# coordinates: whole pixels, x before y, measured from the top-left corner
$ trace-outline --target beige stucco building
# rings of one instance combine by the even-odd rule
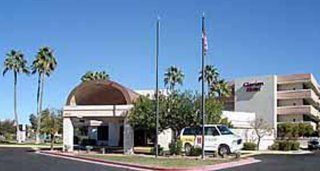
[[[279,76],[275,75],[243,78],[229,82],[234,94],[228,100],[225,107],[228,110],[235,111],[254,112],[258,118],[262,118],[272,124],[276,128],[276,123],[287,122],[302,122],[311,124],[315,129],[320,119],[320,90],[319,85],[312,74],[296,74],[292,75],[287,75]]]

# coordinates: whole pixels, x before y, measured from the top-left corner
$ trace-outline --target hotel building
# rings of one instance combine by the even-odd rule
[[[312,74],[296,74],[290,75],[279,76],[275,75],[252,77],[236,79],[230,82],[229,83],[232,88],[232,96],[228,98],[224,110],[246,112],[252,112],[256,113],[256,118],[262,118],[268,122],[276,128],[277,123],[290,122],[301,122],[308,123],[316,129],[317,125],[320,120],[320,90],[319,85]]]

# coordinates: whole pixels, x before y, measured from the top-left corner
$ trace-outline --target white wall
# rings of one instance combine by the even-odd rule
[[[163,131],[158,135],[158,140],[159,138],[158,142],[160,146],[164,148],[164,150],[169,150],[169,144],[171,143],[172,139],[172,135],[173,133],[171,129],[167,129]]]
[[[238,135],[242,138],[244,142],[252,142],[257,143],[257,136],[253,129],[231,129],[234,133]],[[274,130],[273,132],[269,132],[271,133],[263,137],[260,141],[260,146],[259,150],[267,150],[269,146],[270,146],[274,143],[275,137]]]
[[[256,118],[261,118],[268,122],[272,127],[276,129],[277,115],[277,83],[276,76],[268,76],[254,77],[238,79],[235,80],[235,111],[244,112],[251,112],[256,113]],[[262,82],[265,84],[261,86],[261,90],[256,92],[247,92],[244,86],[242,85],[246,82]]]
[[[234,128],[251,128],[251,124],[255,119],[255,113],[245,112],[241,112],[227,111],[223,111],[222,113],[222,117],[225,118],[227,118],[232,124]]]

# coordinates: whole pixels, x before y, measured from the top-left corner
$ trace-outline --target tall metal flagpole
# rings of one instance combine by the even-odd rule
[[[157,20],[156,31],[156,51],[155,55],[156,61],[156,93],[155,92],[156,100],[156,132],[155,149],[155,157],[158,157],[158,137],[159,129],[158,131],[159,123],[159,69],[158,65],[159,55],[159,41],[160,23],[160,19],[158,16]]]
[[[203,13],[202,20],[202,63],[201,67],[202,75],[202,85],[201,89],[202,95],[201,105],[202,105],[201,109],[202,117],[202,154],[201,158],[204,159],[205,157],[205,151],[204,147],[205,143],[204,137],[205,133],[205,126],[204,128],[205,122],[205,88],[205,73],[204,69],[205,63],[205,45],[206,41],[204,23],[205,18]]]

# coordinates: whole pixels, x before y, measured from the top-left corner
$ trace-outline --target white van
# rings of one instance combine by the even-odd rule
[[[205,147],[204,146],[205,151],[209,151],[218,152],[219,155],[223,155],[232,153],[236,153],[240,151],[243,147],[243,143],[241,137],[237,135],[230,131],[228,127],[223,125],[205,125],[205,138],[204,136],[205,142],[204,141]],[[192,146],[201,148],[202,144],[202,127],[196,127],[192,128],[183,128],[180,134],[180,140],[182,141],[185,152],[188,153],[190,152]]]

